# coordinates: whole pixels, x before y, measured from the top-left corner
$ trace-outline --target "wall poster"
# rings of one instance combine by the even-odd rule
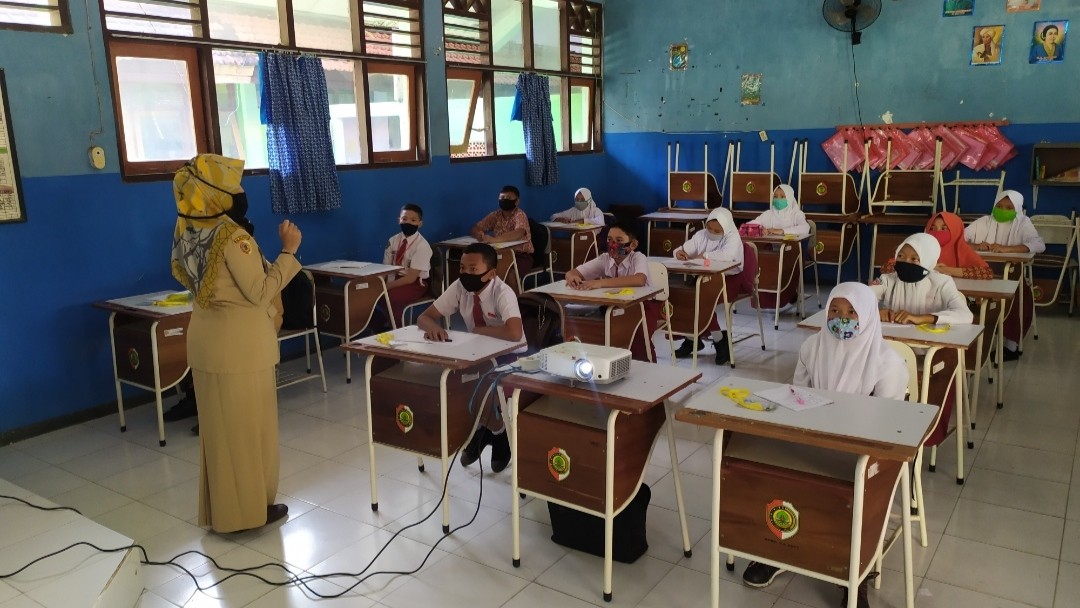
[[[10,118],[10,111],[4,70],[0,68],[0,223],[26,222],[26,215],[20,187],[20,180]]]

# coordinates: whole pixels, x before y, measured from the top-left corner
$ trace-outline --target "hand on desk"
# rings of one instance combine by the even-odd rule
[[[984,242],[978,243],[971,243],[971,246],[977,251],[991,251],[991,245]]]
[[[952,267],[948,266],[944,264],[938,264],[935,269],[938,272],[949,276],[962,278],[964,274],[962,268]]]
[[[766,235],[775,236],[783,236],[786,232],[782,229],[767,229],[765,233]]]
[[[927,323],[935,323],[936,319],[934,315],[918,315],[902,310],[895,311],[884,309],[880,311],[880,320],[883,322],[888,322],[900,324],[906,324],[919,325]]]
[[[568,218],[558,217],[553,220],[558,223],[562,223],[566,224],[572,222]]]
[[[568,282],[568,286],[573,289],[582,290],[588,290],[597,289],[602,286],[599,280],[590,280],[588,281],[582,280],[580,281],[576,281],[573,285]]]
[[[677,249],[675,252],[675,258],[681,261],[686,261],[690,259],[688,255],[681,249]]]
[[[424,338],[431,341],[438,342],[444,342],[449,341],[449,336],[447,330],[441,327],[430,329],[424,332]]]

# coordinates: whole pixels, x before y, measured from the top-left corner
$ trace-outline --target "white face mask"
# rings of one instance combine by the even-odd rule
[[[706,230],[705,232],[707,239],[714,242],[719,241],[723,239],[724,235],[723,233],[719,234],[716,234],[710,231]]]
[[[589,201],[577,201],[575,198],[574,206],[578,211],[583,211],[590,205]]]

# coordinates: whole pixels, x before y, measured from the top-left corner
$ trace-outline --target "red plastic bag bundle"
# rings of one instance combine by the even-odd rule
[[[990,125],[984,125],[977,128],[977,131],[984,140],[988,142],[987,158],[984,158],[984,168],[992,170],[997,169],[1010,159],[1017,155],[1014,144],[1004,136],[996,126]]]
[[[901,130],[893,128],[887,128],[882,130],[883,135],[891,142],[891,153],[889,161],[889,169],[908,169],[917,157],[918,152],[913,143],[909,142],[908,138]]]
[[[859,169],[864,159],[863,141],[861,137],[855,138],[853,129],[845,129],[834,134],[822,144],[822,148],[837,170],[843,172]],[[847,149],[847,167],[844,166],[845,142]]]
[[[951,129],[954,135],[963,141],[967,147],[966,151],[959,158],[960,163],[972,170],[977,171],[981,170],[984,166],[986,154],[988,147],[988,142],[983,139],[972,129],[962,126],[956,126]]]
[[[943,125],[939,125],[932,129],[933,134],[942,139],[942,149],[941,168],[942,170],[955,168],[958,163],[959,159],[967,150],[967,144],[956,135],[948,128]]]
[[[922,170],[933,168],[935,155],[935,137],[928,127],[923,126],[912,130],[908,135],[908,141],[913,144],[918,149],[919,155],[912,168]]]
[[[879,170],[883,168],[886,163],[887,149],[887,139],[872,129],[866,129],[863,134],[864,138],[870,141],[868,160],[869,167],[875,170]]]

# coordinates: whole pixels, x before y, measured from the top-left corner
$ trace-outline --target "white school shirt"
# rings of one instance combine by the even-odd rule
[[[490,281],[486,287],[479,292],[482,313],[487,326],[503,327],[509,319],[521,317],[517,296],[511,287],[497,277]],[[462,286],[460,280],[455,280],[432,305],[446,318],[458,312],[463,319],[468,332],[473,333],[476,327],[473,318],[474,295]],[[513,353],[520,353],[528,350],[523,336],[523,345]]]
[[[569,209],[552,215],[550,220],[564,219],[568,220],[572,223],[586,223],[598,226],[605,226],[605,221],[604,214],[595,204],[590,202],[589,206],[582,210],[578,210],[575,206]]]
[[[414,269],[419,271],[419,277],[421,282],[428,280],[433,251],[430,245],[422,235],[418,232],[407,238],[399,232],[390,238],[384,253],[383,264],[393,265],[396,254],[401,242],[404,238],[407,243],[403,261],[400,265],[407,269]],[[399,276],[404,275],[404,270],[399,271]]]
[[[651,286],[651,277],[649,272],[647,256],[635,250],[617,265],[608,253],[605,253],[575,268],[585,280],[593,280],[632,276],[636,274],[644,274],[646,278],[645,286]]]
[[[998,222],[991,216],[984,216],[973,222],[965,228],[964,237],[969,243],[988,243],[1008,246],[1025,245],[1031,253],[1043,253],[1046,248],[1045,243],[1028,217],[1019,213],[1015,219],[1007,223]]]
[[[974,319],[966,299],[956,286],[953,278],[932,270],[924,279],[916,283],[905,283],[899,280],[895,272],[884,274],[870,285],[883,308],[891,310],[903,310],[913,314],[932,314],[937,316],[939,323],[962,324],[972,324]]]
[[[725,272],[726,275],[737,275],[743,270],[743,245],[740,237],[737,232],[725,232],[722,239],[714,241],[707,237],[707,228],[696,231],[689,240],[675,250],[674,255],[681,250],[691,258],[695,258],[703,256],[713,262],[724,262],[738,264],[735,267]]]

